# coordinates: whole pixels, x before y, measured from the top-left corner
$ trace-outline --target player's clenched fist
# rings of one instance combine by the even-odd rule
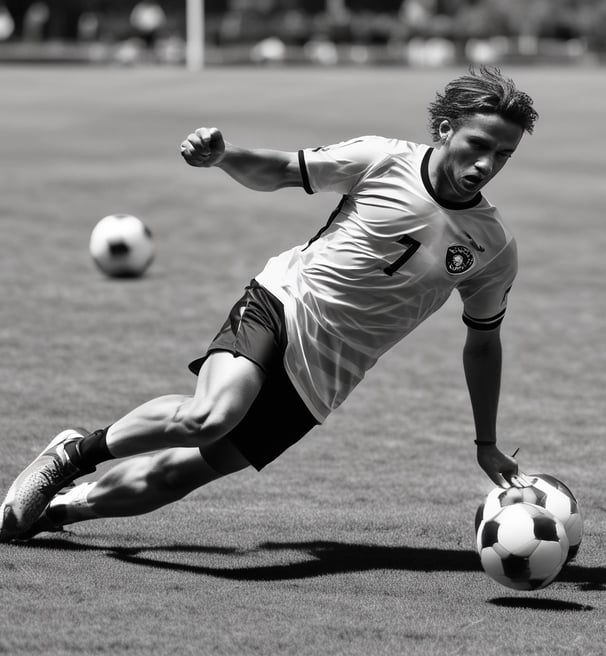
[[[180,150],[181,154],[187,163],[193,166],[202,167],[209,167],[214,165],[221,161],[225,154],[225,144],[221,132],[216,128],[210,128],[202,127],[197,129],[186,138],[181,144]]]

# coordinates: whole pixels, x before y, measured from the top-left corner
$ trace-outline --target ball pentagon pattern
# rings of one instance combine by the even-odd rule
[[[557,478],[549,474],[537,473],[528,475],[532,480],[531,487],[538,492],[545,493],[544,501],[540,505],[550,512],[561,521],[564,526],[569,542],[568,562],[577,555],[583,536],[583,522],[581,509],[575,496],[567,485]]]
[[[551,474],[526,474],[531,482],[530,486],[522,488],[513,487],[505,489],[496,487],[491,490],[477,510],[475,518],[475,524],[476,532],[482,521],[494,516],[503,508],[518,503],[529,503],[544,508],[562,522],[569,541],[569,552],[566,560],[569,561],[577,555],[583,534],[583,523],[581,511],[575,496],[567,485]]]
[[[524,502],[519,502],[504,507],[493,517],[481,521],[476,533],[477,547],[483,569],[491,578],[505,586],[521,590],[531,590],[543,588],[550,584],[561,570],[566,560],[569,546],[567,537],[562,523],[544,508]]]

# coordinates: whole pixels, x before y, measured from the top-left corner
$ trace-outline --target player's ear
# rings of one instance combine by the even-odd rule
[[[446,144],[448,140],[454,131],[454,129],[451,123],[447,118],[441,121],[438,127],[439,140],[442,145]]]

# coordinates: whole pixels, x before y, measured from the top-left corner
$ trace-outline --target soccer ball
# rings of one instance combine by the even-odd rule
[[[141,220],[134,216],[127,214],[111,214],[101,219],[95,226],[91,233],[89,247],[90,253],[98,268],[106,275],[112,277],[137,277],[142,275],[152,263],[155,253],[155,249],[151,231]]]
[[[526,474],[531,482],[530,486],[519,488],[512,487],[505,489],[496,486],[487,496],[484,502],[477,510],[475,521],[476,532],[481,521],[492,517],[504,507],[521,502],[533,504],[544,508],[557,518],[563,524],[569,543],[569,550],[567,561],[572,560],[577,554],[582,539],[583,531],[582,515],[577,500],[569,488],[561,481],[552,475],[544,474]]]
[[[505,586],[520,590],[533,590],[543,588],[550,584],[562,569],[567,557],[569,546],[565,530],[561,522],[543,508],[522,501],[502,508],[494,517],[481,521],[476,537],[478,551],[483,569],[491,578]]]
[[[540,473],[528,474],[532,481],[531,487],[545,494],[544,507],[560,520],[564,526],[569,542],[569,551],[567,562],[577,555],[583,536],[583,525],[582,514],[577,499],[567,485],[552,475]]]

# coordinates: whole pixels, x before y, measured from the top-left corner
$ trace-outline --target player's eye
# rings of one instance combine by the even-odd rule
[[[486,149],[488,148],[488,144],[484,141],[480,139],[474,138],[473,138],[469,140],[470,145],[477,149]]]

